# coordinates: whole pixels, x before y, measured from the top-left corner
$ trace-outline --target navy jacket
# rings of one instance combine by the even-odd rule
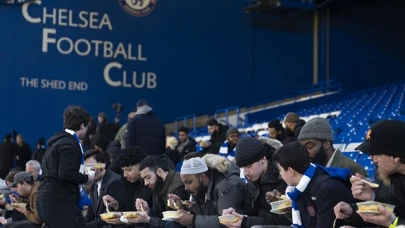
[[[146,114],[138,115],[130,119],[127,125],[127,129],[125,135],[125,147],[128,148],[132,146],[137,146],[141,148],[149,155],[162,155],[165,151],[165,146],[166,142],[165,129],[164,125],[151,111]]]

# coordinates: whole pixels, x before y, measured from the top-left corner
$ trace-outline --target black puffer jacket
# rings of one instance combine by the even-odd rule
[[[109,158],[109,168],[113,171],[118,174],[122,174],[122,170],[120,166],[120,164],[118,164],[118,158],[121,152],[121,145],[119,141],[112,141],[108,146],[106,150]]]
[[[132,146],[137,146],[141,148],[149,155],[162,155],[165,151],[165,146],[166,142],[165,129],[164,124],[150,111],[149,113],[137,115],[129,120],[127,125],[127,129],[125,135],[125,147],[128,148]]]
[[[79,185],[84,184],[88,181],[88,176],[79,172],[80,170],[82,158],[82,152],[79,144],[75,138],[64,130],[55,134],[48,142],[48,148],[42,162],[42,168],[41,183],[38,189],[37,198],[37,202],[45,202],[49,204],[55,203],[60,204],[61,202],[68,201],[78,203],[80,198],[80,194]]]

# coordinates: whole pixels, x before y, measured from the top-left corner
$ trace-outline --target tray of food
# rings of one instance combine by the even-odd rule
[[[284,199],[286,200],[281,200],[273,202],[270,203],[272,208],[272,210],[278,210],[290,208],[292,207],[292,201],[289,199]]]
[[[231,224],[235,223],[239,221],[239,217],[238,217],[234,215],[225,215],[217,217],[219,218],[220,223],[225,225],[227,224]]]
[[[183,214],[182,212],[176,211],[164,211],[166,212],[162,212],[163,216],[163,221],[174,221],[174,219],[176,219],[182,216]]]
[[[128,212],[122,212],[122,216],[128,219],[136,218],[141,215],[145,214],[145,212],[135,211],[130,211]]]
[[[379,209],[379,205],[382,205],[388,212],[393,213],[395,206],[396,205],[387,204],[379,202],[373,201],[367,201],[365,202],[357,203],[358,208],[357,212],[361,213],[370,214],[378,214],[380,213]]]

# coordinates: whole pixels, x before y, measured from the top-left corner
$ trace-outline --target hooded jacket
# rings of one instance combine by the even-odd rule
[[[236,165],[225,158],[217,155],[208,154],[203,157],[209,169],[209,180],[208,189],[205,195],[205,199],[197,199],[193,198],[193,204],[192,209],[195,214],[193,221],[193,226],[197,228],[202,228],[211,227],[209,228],[224,227],[219,223],[218,216],[222,215],[222,210],[227,209],[231,207],[237,210],[241,210],[244,206],[245,184],[240,178],[240,170]]]
[[[39,185],[37,196],[38,202],[54,203],[59,204],[68,201],[78,203],[80,196],[80,192],[79,185],[84,184],[88,181],[88,176],[80,173],[80,168],[82,160],[82,152],[79,144],[73,136],[64,131],[60,131],[48,140],[48,149],[44,156],[42,164],[42,172],[40,187]]]

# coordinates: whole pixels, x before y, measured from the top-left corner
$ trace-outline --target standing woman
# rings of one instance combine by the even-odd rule
[[[79,140],[85,137],[89,120],[89,113],[80,106],[68,106],[64,112],[64,130],[56,133],[48,142],[48,148],[44,156],[42,164],[43,173],[40,186],[37,195],[37,208],[40,216],[47,228],[82,228],[86,226],[83,216],[78,207],[78,203],[80,198],[80,185],[94,183],[94,176],[82,174],[83,166],[83,150]]]

